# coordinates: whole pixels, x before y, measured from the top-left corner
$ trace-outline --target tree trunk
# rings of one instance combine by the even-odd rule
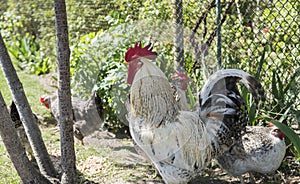
[[[68,36],[67,14],[66,9],[65,0],[54,0],[54,4],[56,21],[56,27],[57,49],[57,55],[58,73],[59,71],[58,80],[59,80],[58,87],[59,113],[60,120],[59,118],[61,141],[61,153],[62,158],[61,162],[62,168],[62,176],[61,183],[76,183],[76,166],[75,164],[76,160],[74,147],[73,126],[73,119],[71,99],[70,82],[70,52]]]
[[[35,156],[37,163],[42,174],[54,177],[58,176],[56,172],[51,161],[45,145],[42,138],[40,130],[37,123],[35,121],[32,111],[30,107],[27,99],[25,95],[23,87],[18,77],[14,67],[12,63],[6,48],[3,39],[0,33],[0,62],[4,75],[6,79],[11,92],[13,100],[15,103],[25,130],[27,136]]]
[[[36,170],[26,155],[25,149],[23,147],[18,137],[14,124],[10,118],[7,108],[1,93],[0,91],[0,134],[10,158],[17,172],[21,179],[24,184],[35,183],[39,184],[42,183],[52,183],[49,181],[42,175]]]

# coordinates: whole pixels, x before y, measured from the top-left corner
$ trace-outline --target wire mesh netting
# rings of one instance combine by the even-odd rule
[[[264,103],[266,108],[266,112],[273,117],[278,119],[284,112],[289,111],[289,116],[294,123],[300,115],[299,111],[300,107],[299,83],[300,79],[299,75],[300,57],[299,33],[300,11],[299,13],[300,2],[293,0],[257,0],[253,1],[239,0],[220,0],[220,11],[217,11],[216,0],[210,0],[201,1],[189,0],[185,1],[179,0],[174,0],[160,3],[140,0],[129,5],[127,8],[107,2],[97,3],[102,11],[95,11],[95,15],[89,15],[86,22],[96,22],[99,18],[98,14],[103,14],[101,25],[92,26],[92,30],[101,28],[107,30],[114,19],[107,17],[103,18],[108,10],[103,5],[111,6],[111,11],[127,11],[132,13],[126,18],[141,21],[141,19],[149,20],[141,26],[141,22],[137,23],[139,27],[138,35],[143,31],[148,32],[149,26],[153,31],[158,30],[167,35],[167,37],[160,34],[160,39],[154,38],[158,36],[151,36],[151,41],[161,41],[169,44],[174,41],[168,38],[174,36],[170,31],[171,26],[175,32],[174,44],[175,68],[184,67],[198,83],[196,85],[201,86],[207,77],[218,69],[218,58],[221,57],[221,68],[236,68],[241,69],[254,75],[259,79],[265,89],[268,100]],[[218,49],[217,48],[218,39],[217,12],[220,12],[220,16],[221,56],[217,55]],[[144,13],[143,18],[137,13],[142,10],[151,3],[156,9],[147,9],[148,13]],[[161,24],[155,24],[155,21],[164,20],[165,29]],[[87,9],[95,1],[88,1]],[[86,29],[79,29],[82,31],[90,31],[88,24]],[[189,58],[191,49],[193,53],[191,62]],[[156,17],[151,16],[152,11],[156,12]],[[181,38],[184,34],[184,44]],[[71,30],[71,34],[77,30]],[[74,21],[71,16],[70,21]],[[182,23],[184,27],[184,33],[182,27]],[[149,22],[154,24],[150,26]]]
[[[299,119],[300,99],[299,91],[300,89],[300,73],[299,69],[300,63],[299,27],[300,17],[299,13],[300,2],[291,0],[270,1],[266,0],[260,1],[247,1],[239,0],[235,1],[232,0],[228,1],[221,1],[221,21],[220,19],[221,28],[222,68],[238,68],[248,72],[256,76],[260,81],[265,89],[268,101],[264,103],[268,114],[275,118],[280,118],[287,110],[289,115],[285,121],[291,123]],[[216,32],[216,8],[215,1],[209,1],[203,8],[202,13],[198,13],[198,19],[195,23],[195,30],[203,39],[197,42],[202,42],[208,50],[208,52],[213,54],[217,59],[216,46],[217,41]],[[199,61],[194,66],[195,70],[203,68],[203,62]],[[211,61],[208,61],[205,67],[209,67]]]
[[[277,115],[289,110],[295,117],[299,117],[300,102],[299,91],[299,83],[300,47],[299,42],[300,2],[296,0],[257,0],[253,1],[239,0],[206,0],[202,1],[192,0],[152,1],[141,0],[129,1],[108,1],[86,0],[84,1],[68,1],[67,6],[68,12],[80,12],[80,17],[75,13],[68,14],[68,18],[70,34],[70,44],[79,46],[83,39],[87,39],[100,30],[106,31],[114,39],[107,44],[118,42],[119,38],[125,38],[120,43],[124,43],[130,39],[129,31],[122,27],[123,23],[127,25],[137,20],[136,25],[140,26],[136,33],[149,32],[149,23],[154,24],[150,26],[157,34],[148,39],[143,35],[144,41],[160,42],[155,44],[156,50],[162,52],[163,48],[170,54],[169,50],[176,50],[171,53],[177,57],[176,62],[183,66],[181,56],[183,51],[177,48],[184,48],[184,67],[201,86],[207,76],[218,69],[218,58],[220,58],[222,68],[238,68],[248,72],[260,79],[266,91],[268,101],[266,103],[269,111]],[[7,3],[1,4],[1,12],[5,12],[1,18],[2,33],[9,43],[18,49],[19,45],[14,43],[22,43],[22,39],[13,40],[11,35],[14,31],[21,35],[28,42],[34,42],[38,38],[36,55],[35,60],[45,57],[41,62],[47,63],[48,59],[54,62],[55,38],[55,27],[52,21],[53,17],[52,2],[40,3],[30,1],[31,5],[27,7],[17,2],[15,9]],[[181,29],[183,24],[184,33],[179,31],[177,40],[173,46],[174,40],[168,38],[174,36],[172,31],[169,31],[171,26],[175,30]],[[220,12],[220,37],[218,37],[217,12]],[[160,34],[159,40],[155,38],[159,31],[167,35]],[[217,10],[216,2],[220,2],[220,11]],[[218,51],[217,43],[221,43],[221,52]],[[32,34],[33,38],[26,36],[26,32]],[[32,62],[29,56],[25,63]],[[124,29],[120,30],[113,28],[118,26]],[[164,21],[163,26],[156,21]],[[184,44],[180,38],[184,35]],[[105,47],[112,51],[115,48]],[[30,7],[38,7],[33,11]],[[43,40],[51,40],[45,44]],[[140,21],[146,21],[142,25]],[[118,43],[115,47],[121,47]],[[85,38],[81,36],[89,35]],[[23,59],[22,54],[19,59]],[[175,46],[177,41],[179,45]]]

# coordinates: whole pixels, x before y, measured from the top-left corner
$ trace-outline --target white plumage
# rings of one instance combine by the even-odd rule
[[[131,135],[138,146],[146,153],[158,170],[166,183],[185,183],[191,179],[195,174],[203,169],[210,160],[211,149],[210,137],[207,133],[205,128],[198,115],[193,112],[183,111],[179,111],[179,104],[173,96],[174,92],[166,77],[159,68],[145,58],[141,58],[143,65],[136,74],[130,90],[130,99],[131,109],[129,115],[129,124]]]
[[[157,55],[148,45],[142,49],[141,44],[136,44],[135,47],[131,48],[126,52],[125,59],[128,65],[128,76],[127,81],[131,86],[130,90],[129,103],[127,106],[130,132],[134,141],[143,151],[156,167],[166,183],[186,183],[204,169],[209,162],[214,158],[219,156],[230,148],[240,137],[245,130],[247,115],[244,108],[245,104],[238,90],[236,83],[241,80],[250,91],[256,100],[263,99],[263,92],[260,85],[254,77],[245,72],[238,70],[223,70],[215,73],[208,79],[200,94],[199,101],[199,106],[197,112],[183,111],[181,110],[183,106],[182,102],[175,97],[176,89],[172,88],[167,78],[164,74],[151,60],[155,59]],[[180,99],[184,96],[180,94]]]

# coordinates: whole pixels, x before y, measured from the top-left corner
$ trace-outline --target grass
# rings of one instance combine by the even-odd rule
[[[39,82],[40,81],[35,80],[27,74],[23,72],[18,72],[19,78],[21,81],[23,85],[25,92],[25,93],[32,108],[33,112],[43,115],[44,114],[49,114],[48,110],[42,106],[41,105],[39,101],[39,97],[47,91],[43,90]],[[10,161],[10,160],[8,156],[4,145],[2,141],[0,141],[0,171],[1,169],[0,176],[0,183],[20,183],[20,180],[15,169]],[[12,98],[9,88],[2,72],[2,70],[0,70],[0,86],[1,86],[0,90],[4,98],[6,105],[10,105]]]
[[[15,169],[10,161],[10,160],[6,152],[6,150],[1,140],[0,145],[0,171],[1,169],[0,176],[0,183],[3,184],[7,183],[11,184],[16,183],[20,183],[19,177]]]
[[[33,112],[40,114],[40,115],[49,114],[47,109],[43,107],[39,101],[40,96],[46,93],[50,93],[48,91],[44,90],[40,84],[40,82],[24,72],[17,72],[18,76],[23,86],[26,95]],[[12,96],[6,81],[2,72],[2,70],[0,70],[0,86],[1,86],[0,90],[2,94],[7,105],[10,105],[12,98]]]
[[[118,155],[113,149],[106,147],[100,147],[84,146],[79,143],[79,141],[75,140],[76,162],[80,184],[87,180],[100,183],[112,183],[117,182],[122,183],[126,182],[133,183],[142,179],[149,178],[151,179],[156,177],[154,169],[148,165],[136,164],[127,164],[121,163],[117,160],[122,160],[122,156]],[[40,84],[37,77],[18,71],[18,75],[23,85],[27,98],[34,113],[46,117],[50,117],[50,112],[39,103],[39,98],[42,94],[49,93]],[[53,161],[55,166],[59,171],[60,157],[60,140],[58,128],[54,126],[47,126],[43,121],[40,126],[44,142]],[[4,145],[0,139],[0,184],[5,183],[16,184],[21,182],[19,177],[9,158]],[[12,98],[2,71],[0,71],[0,90],[8,106],[11,102]],[[124,145],[130,145],[131,141],[127,141]],[[129,151],[124,148],[124,152]]]

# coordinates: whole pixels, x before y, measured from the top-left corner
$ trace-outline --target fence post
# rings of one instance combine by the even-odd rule
[[[217,29],[216,33],[217,37],[217,57],[218,69],[221,69],[222,64],[222,60],[221,43],[221,10],[222,12],[221,7],[220,0],[216,0],[216,19]]]
[[[175,33],[174,34],[174,45],[175,49],[174,58],[174,66],[175,70],[184,70],[184,32],[183,19],[183,15],[182,0],[172,0],[172,2],[173,8],[172,6],[173,12],[173,24]]]

